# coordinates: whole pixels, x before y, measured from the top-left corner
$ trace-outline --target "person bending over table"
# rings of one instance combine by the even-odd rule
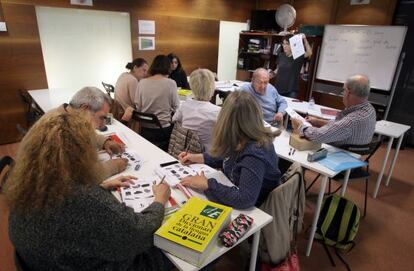
[[[184,102],[173,116],[173,122],[179,122],[183,128],[190,129],[197,132],[202,144],[204,145],[207,151],[211,146],[211,141],[212,131],[221,108],[218,106],[210,103],[211,97],[213,96],[215,88],[214,75],[209,69],[197,69],[190,74],[190,83],[194,98]]]
[[[105,126],[107,116],[110,110],[111,100],[105,93],[98,88],[94,87],[84,87],[74,94],[69,104],[64,104],[50,111],[65,112],[82,111],[89,114],[91,122],[94,128],[98,129]],[[110,155],[122,153],[125,149],[123,145],[110,139],[110,137],[101,135],[95,133],[96,137],[95,145],[97,149],[106,151]],[[124,158],[114,158],[102,163],[105,174],[105,178],[119,173],[125,170],[128,164],[128,159]]]
[[[233,207],[237,209],[245,209],[255,206],[260,206],[270,192],[280,184],[280,172],[278,168],[278,158],[274,149],[273,142],[275,135],[270,129],[263,126],[263,117],[259,106],[252,95],[245,92],[235,91],[227,97],[220,112],[213,134],[213,142],[210,151],[202,154],[183,153],[179,154],[179,159],[183,164],[204,163],[214,168],[222,168],[224,173],[235,186],[231,187],[219,183],[213,178],[207,179],[203,174],[196,176],[184,178],[181,183],[196,190],[203,191],[209,200]]]
[[[269,75],[268,71],[262,68],[257,68],[254,72],[252,76],[252,82],[247,84],[242,85],[241,90],[249,93],[254,96],[254,97],[261,107],[263,111],[263,117],[265,121],[271,124],[274,123],[281,123],[287,107],[287,103],[285,99],[280,95],[274,86],[269,83]]]
[[[123,72],[119,77],[115,85],[115,99],[121,106],[124,111],[129,107],[135,107],[134,101],[135,101],[136,90],[138,85],[138,82],[142,79],[146,77],[148,69],[148,65],[146,61],[142,58],[135,58],[132,62],[128,62],[125,68],[129,69],[129,72]]]
[[[16,250],[18,259],[32,270],[168,270],[172,265],[153,244],[153,234],[161,225],[164,215],[164,206],[170,195],[170,190],[167,184],[154,185],[153,189],[155,197],[154,202],[141,213],[137,213],[117,200],[109,190],[129,185],[135,177],[125,176],[102,182],[101,169],[95,148],[95,132],[89,120],[80,112],[53,112],[45,115],[33,125],[20,144],[15,164],[5,185],[5,195],[10,208],[9,227],[9,236]]]
[[[292,119],[292,125],[295,132],[312,141],[331,144],[339,147],[345,145],[363,145],[371,142],[375,129],[376,121],[376,115],[375,110],[368,100],[370,89],[370,82],[368,77],[364,75],[355,75],[348,78],[345,83],[343,89],[343,103],[345,107],[336,117],[335,120],[328,121],[313,117],[307,117],[307,119],[314,127],[305,126],[299,119]]]
[[[188,82],[186,73],[183,68],[180,60],[176,54],[172,53],[168,54],[168,56],[171,63],[171,72],[169,77],[175,81],[177,85],[177,87],[185,89],[190,89],[190,86]]]

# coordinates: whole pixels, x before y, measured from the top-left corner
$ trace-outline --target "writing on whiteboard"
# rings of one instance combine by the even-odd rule
[[[368,75],[371,81],[371,87],[384,90],[390,90],[395,71],[405,36],[406,31],[406,27],[402,26],[363,26],[341,25],[326,25],[325,30],[316,78],[319,79],[344,83],[349,76],[359,73]]]

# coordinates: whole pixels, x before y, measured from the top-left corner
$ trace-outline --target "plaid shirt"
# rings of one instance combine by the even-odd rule
[[[319,128],[315,127],[300,127],[300,135],[305,137],[309,140],[324,143],[330,143],[337,146],[350,144],[355,145],[359,145],[368,144],[372,139],[374,133],[376,121],[376,115],[375,110],[371,104],[367,101],[364,103],[347,108],[342,111],[337,115],[336,119],[329,122],[325,125]]]

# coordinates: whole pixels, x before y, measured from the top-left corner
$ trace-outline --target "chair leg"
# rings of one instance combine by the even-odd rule
[[[316,177],[311,183],[307,188],[306,186],[305,193],[309,192],[308,191],[314,184],[318,179],[320,176],[320,175],[319,173]]]
[[[331,191],[331,178],[329,178],[328,188],[328,192],[330,195]]]
[[[367,204],[368,190],[368,178],[366,178],[365,181],[365,193],[364,206],[364,210],[363,217],[367,216],[366,215]]]

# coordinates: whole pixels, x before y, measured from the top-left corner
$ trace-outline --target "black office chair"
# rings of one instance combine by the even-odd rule
[[[152,143],[165,151],[168,151],[168,146],[172,129],[172,126],[167,128],[163,128],[158,118],[155,114],[141,112],[134,110],[132,115],[132,119],[139,122],[140,128],[140,135],[142,136]],[[143,123],[150,124],[157,127],[155,128],[147,128],[142,126]]]
[[[364,207],[363,218],[366,214],[367,205],[368,189],[368,183],[370,175],[369,168],[369,159],[371,158],[381,145],[382,141],[377,137],[373,137],[370,143],[363,145],[347,145],[341,146],[341,148],[360,155],[362,156],[366,156],[364,160],[367,164],[367,166],[362,167],[351,170],[348,182],[358,181],[361,180],[365,180],[365,190]],[[329,179],[328,188],[328,194],[334,194],[342,188],[341,184],[335,191],[331,192],[331,181],[333,180],[339,182],[343,182],[345,177],[345,172],[341,172],[332,178]],[[319,178],[320,174],[319,174],[310,185],[306,189],[306,193],[310,188],[316,181]]]
[[[14,159],[9,156],[3,156],[0,160],[0,177],[1,175],[0,184],[0,191],[1,193],[2,189],[3,186],[6,182],[8,175],[9,171],[13,165],[14,163]]]
[[[26,107],[26,117],[27,125],[30,126],[34,124],[44,113],[34,101],[28,92],[25,90],[20,89],[19,92],[21,98]]]
[[[113,85],[102,82],[102,84],[108,95],[111,97],[111,93],[114,93],[115,91],[114,87]]]
[[[374,137],[370,143],[363,145],[349,145],[340,147],[351,152],[356,153],[362,156],[366,156],[364,160],[367,164],[365,167],[357,168],[351,170],[349,178],[349,182],[361,180],[365,180],[365,188],[364,207],[363,218],[366,214],[367,205],[368,189],[368,182],[370,177],[369,166],[369,159],[371,158],[381,145],[382,141],[378,138]],[[344,179],[344,172],[342,172],[332,178],[332,180],[342,182]],[[335,192],[339,190],[343,186],[341,185]],[[330,185],[331,179],[329,185],[329,192],[330,190]]]

